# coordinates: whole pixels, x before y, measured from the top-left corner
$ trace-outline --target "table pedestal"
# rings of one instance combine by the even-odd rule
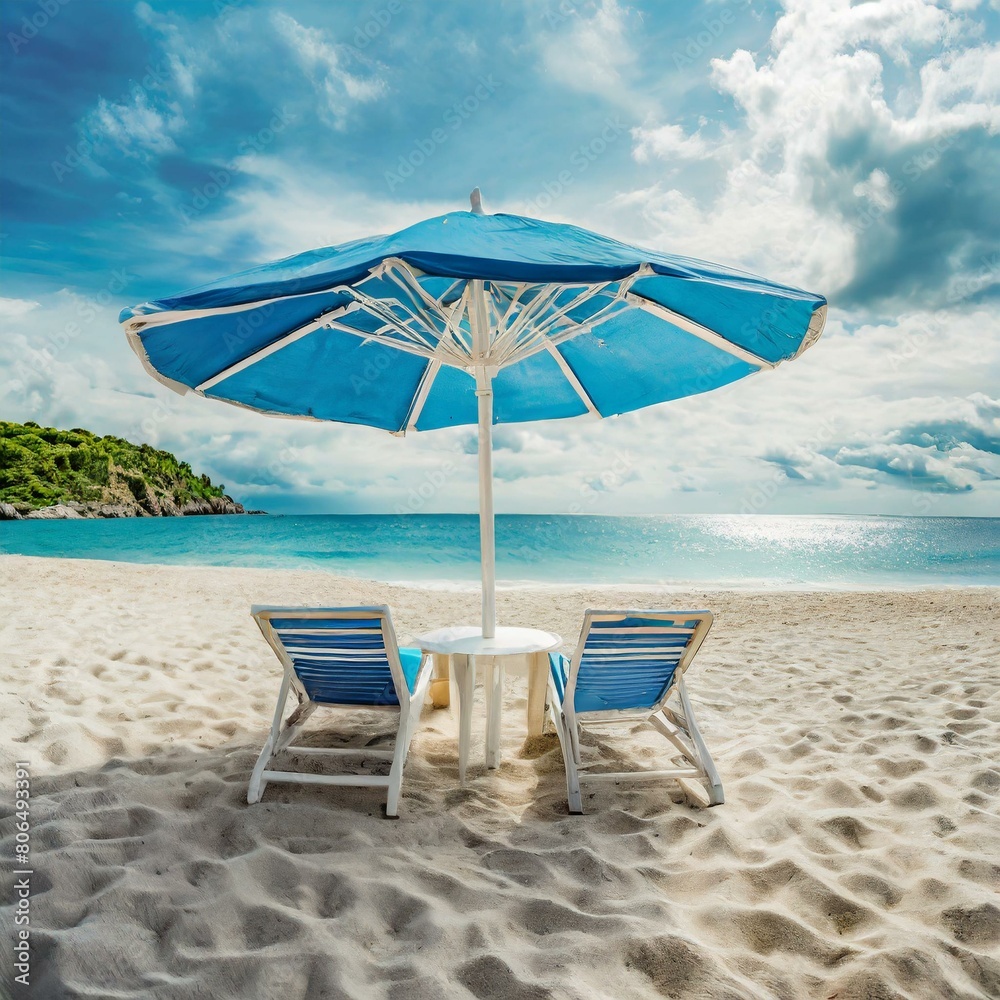
[[[528,737],[540,735],[543,730],[549,667],[548,652],[561,645],[561,638],[554,634],[532,629],[498,628],[496,637],[484,639],[479,629],[467,626],[441,629],[416,638],[421,649],[434,654],[433,678],[431,684],[431,696],[434,707],[445,707],[450,703],[448,676],[450,659],[459,701],[459,780],[464,786],[471,738],[472,712],[477,664],[482,663],[485,669],[486,714],[486,764],[489,769],[499,767],[505,659],[511,656],[527,656],[529,666],[527,712]]]
[[[447,708],[450,704],[450,681],[449,658],[447,654],[435,653],[431,655],[433,659],[432,676],[429,688],[429,694],[433,708]]]

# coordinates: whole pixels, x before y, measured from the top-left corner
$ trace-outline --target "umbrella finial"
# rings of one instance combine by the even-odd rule
[[[473,214],[481,215],[485,214],[482,202],[482,195],[479,187],[475,187],[470,195],[471,209]]]

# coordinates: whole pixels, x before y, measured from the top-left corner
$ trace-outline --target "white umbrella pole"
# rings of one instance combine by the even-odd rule
[[[493,408],[492,373],[487,364],[490,342],[490,332],[483,280],[471,281],[472,300],[470,313],[474,352],[477,363],[475,369],[478,410],[478,446],[482,595],[482,635],[487,638],[494,638],[496,629],[495,588],[495,548],[492,458],[492,424]]]
[[[477,390],[479,423],[478,442],[482,589],[482,633],[485,638],[495,637],[496,620],[495,599],[495,546],[492,459],[492,382],[487,378],[487,389]]]

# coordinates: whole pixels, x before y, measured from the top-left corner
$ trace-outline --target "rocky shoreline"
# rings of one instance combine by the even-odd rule
[[[145,503],[109,503],[91,502],[83,503],[75,501],[34,509],[22,504],[0,503],[0,520],[41,519],[77,519],[188,516],[231,514],[264,514],[264,511],[248,511],[239,503],[227,496],[193,500],[180,506],[169,499],[157,499],[148,493]]]

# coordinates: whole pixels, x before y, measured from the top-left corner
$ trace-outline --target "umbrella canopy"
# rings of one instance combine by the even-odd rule
[[[583,415],[609,416],[716,388],[795,357],[818,340],[826,319],[824,297],[718,265],[631,246],[577,227],[517,216],[482,214],[476,189],[473,212],[453,212],[392,234],[306,252],[175,295],[123,310],[119,320],[149,374],[179,392],[191,391],[273,415],[371,425],[397,434],[479,423],[484,635],[495,627],[491,425]]]

